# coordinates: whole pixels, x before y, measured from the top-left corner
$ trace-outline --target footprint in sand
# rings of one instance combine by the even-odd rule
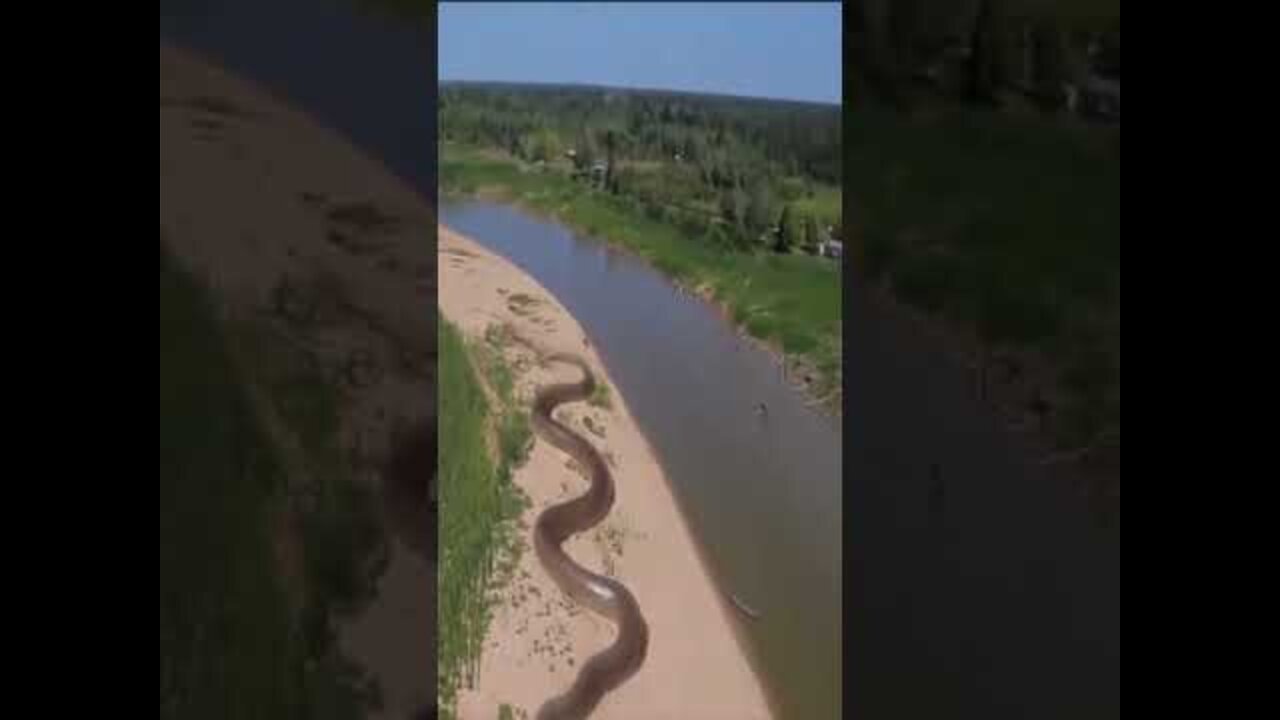
[[[538,318],[532,314],[536,308],[541,305],[541,301],[533,296],[523,293],[515,293],[508,296],[506,304],[509,311],[518,316],[531,318],[536,322]]]
[[[599,438],[604,439],[606,434],[603,424],[597,421],[590,415],[583,416],[583,424],[588,431]]]

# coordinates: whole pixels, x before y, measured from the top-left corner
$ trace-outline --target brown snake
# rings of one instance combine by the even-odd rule
[[[575,355],[560,353],[548,356],[545,361],[573,364],[583,372],[583,379],[579,382],[550,385],[542,389],[535,398],[531,415],[534,430],[544,440],[569,455],[586,470],[591,485],[584,494],[546,509],[537,518],[533,532],[535,549],[540,562],[562,592],[580,604],[612,621],[619,630],[614,644],[585,662],[568,691],[549,700],[539,709],[537,720],[579,720],[590,715],[605,695],[625,682],[638,671],[646,656],[648,644],[648,628],[634,596],[617,581],[591,572],[574,561],[561,547],[572,535],[591,529],[607,516],[615,500],[615,486],[611,472],[599,454],[589,442],[552,417],[552,412],[558,405],[590,398],[595,386],[594,377],[587,363]]]

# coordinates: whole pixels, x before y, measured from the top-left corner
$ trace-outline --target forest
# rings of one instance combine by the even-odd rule
[[[1099,461],[1110,475],[1106,491],[1118,505],[1120,410],[1120,33],[1119,0],[869,0],[851,5],[845,52],[845,106],[576,86],[443,83],[439,89],[441,186],[519,185],[526,200],[608,237],[656,259],[663,269],[713,286],[753,333],[815,360],[827,387],[840,385],[840,279],[819,267],[847,268],[860,283],[883,290],[975,348],[981,377],[1003,377],[998,403],[1012,425],[1037,427],[1065,459]],[[828,239],[840,241],[847,264],[809,261]],[[637,235],[635,218],[648,222]]]
[[[860,102],[889,104],[900,110],[909,109],[921,100],[944,95],[975,105],[1002,107],[1029,104],[1042,111],[1058,111],[1071,101],[1069,86],[1084,88],[1101,80],[1113,81],[1118,92],[1121,53],[1120,0],[865,0],[848,6],[850,35],[847,42],[847,66],[854,76]]]
[[[840,106],[722,96],[575,86],[444,83],[439,90],[439,131],[442,142],[499,149],[524,162],[569,174],[578,181],[634,203],[648,218],[678,226],[686,236],[702,239],[721,249],[817,252],[821,241],[841,237],[842,123]]]

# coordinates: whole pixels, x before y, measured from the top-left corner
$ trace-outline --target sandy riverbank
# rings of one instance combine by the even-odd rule
[[[389,556],[372,604],[337,625],[340,646],[372,675],[381,691],[383,708],[370,716],[401,719],[433,703],[435,667],[435,525],[426,500],[428,481],[434,470],[435,360],[435,258],[431,251],[432,211],[417,194],[338,135],[258,88],[189,53],[160,44],[160,225],[162,242],[211,289],[227,328],[253,328],[264,345],[232,350],[257,353],[313,371],[334,388],[337,399],[337,433],[343,471],[372,486],[380,503],[379,517],[390,538]],[[329,461],[309,456],[277,413],[262,366],[243,361],[246,378],[261,401],[257,408],[283,455],[291,493],[303,504],[319,473],[340,471]],[[298,582],[301,549],[295,519],[285,518],[276,531],[285,583]],[[394,452],[415,469],[397,486],[383,471]]]
[[[553,296],[511,263],[447,228],[439,227],[439,304],[442,314],[471,338],[482,337],[491,325],[504,326],[538,350],[580,353],[594,368],[599,382],[609,385],[610,408],[575,403],[560,411],[580,433],[591,439],[613,465],[618,487],[615,509],[599,527],[568,542],[567,550],[586,567],[613,575],[634,591],[649,625],[651,637],[647,662],[636,676],[604,700],[593,719],[744,720],[770,717],[763,690],[737,641],[726,601],[713,585],[656,458],[592,348],[584,345],[584,331]],[[545,574],[532,551],[527,549],[488,630],[477,686],[459,693],[458,715],[465,720],[489,720],[504,702],[531,717],[544,700],[568,687],[581,664],[613,641],[613,625],[571,605]],[[567,466],[567,456],[539,440],[514,478],[533,502],[524,517],[526,547],[534,518],[545,506],[583,491],[586,481]],[[506,358],[515,372],[517,397],[526,402],[545,383],[577,377],[572,367],[537,367],[531,347],[514,341],[505,347]]]

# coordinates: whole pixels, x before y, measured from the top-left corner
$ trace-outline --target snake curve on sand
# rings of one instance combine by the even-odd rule
[[[607,465],[593,446],[583,437],[552,417],[552,412],[562,404],[589,399],[595,387],[595,378],[588,364],[580,357],[565,352],[546,356],[544,363],[559,362],[576,366],[584,374],[581,381],[545,386],[535,397],[531,414],[533,428],[539,437],[569,455],[585,469],[590,485],[584,494],[547,508],[538,516],[533,530],[535,550],[541,564],[562,592],[573,600],[613,622],[617,627],[616,642],[584,663],[569,689],[545,702],[537,714],[537,720],[581,720],[592,713],[606,694],[623,684],[639,670],[645,659],[648,647],[648,628],[635,598],[627,588],[613,579],[591,572],[577,563],[564,551],[562,544],[572,536],[596,526],[609,514],[615,498],[614,479]]]

